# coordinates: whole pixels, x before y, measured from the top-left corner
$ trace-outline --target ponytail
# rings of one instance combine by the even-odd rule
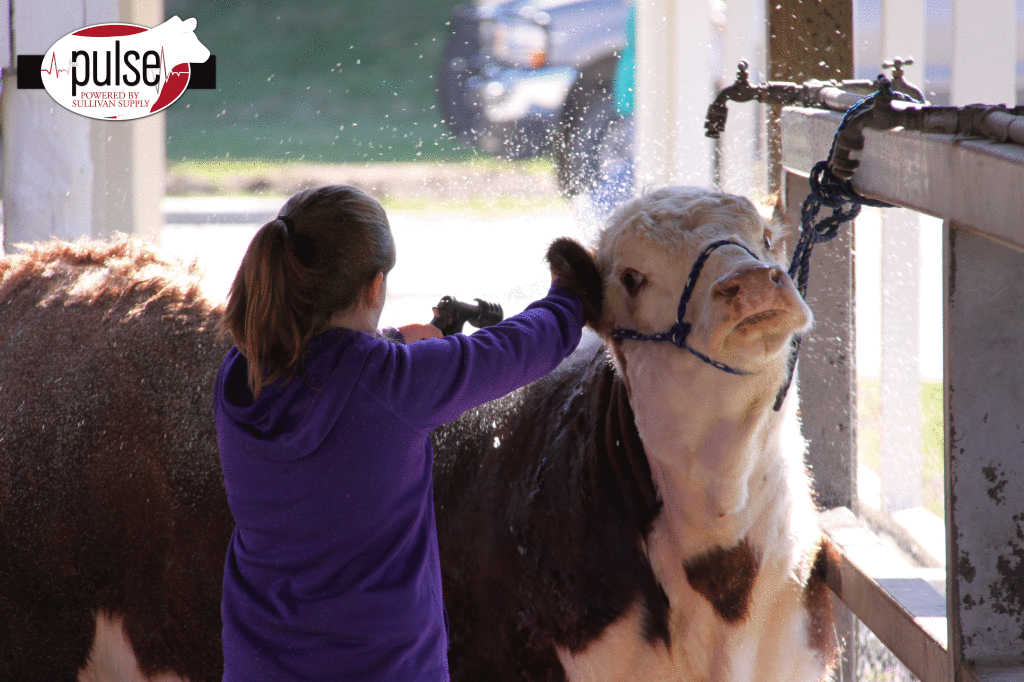
[[[223,335],[229,334],[248,362],[250,388],[255,399],[265,385],[295,372],[312,337],[324,330],[333,314],[356,304],[360,294],[377,272],[388,272],[395,263],[395,250],[386,216],[378,203],[354,187],[333,186],[300,192],[287,202],[278,217],[265,224],[252,239],[231,288],[220,330]]]
[[[309,275],[297,259],[289,243],[287,225],[278,217],[264,225],[253,238],[234,280],[222,325],[232,336],[240,351],[246,356],[249,366],[249,385],[255,397],[259,396],[262,386],[277,379],[289,368],[296,364],[312,330],[309,302]]]

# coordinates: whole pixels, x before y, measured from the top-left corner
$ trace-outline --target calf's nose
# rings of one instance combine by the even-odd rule
[[[758,293],[773,289],[783,283],[786,274],[779,266],[761,263],[749,265],[738,271],[725,276],[716,282],[712,289],[712,295],[717,298],[731,299],[741,295],[748,295]]]

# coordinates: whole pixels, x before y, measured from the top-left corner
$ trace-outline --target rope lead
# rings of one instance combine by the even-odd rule
[[[801,232],[788,272],[801,296],[806,299],[810,257],[815,244],[829,242],[837,236],[840,227],[858,216],[863,205],[874,207],[889,208],[891,204],[861,196],[853,190],[850,181],[836,176],[832,170],[836,152],[836,141],[855,116],[863,110],[872,106],[879,95],[914,102],[912,97],[897,91],[892,91],[889,81],[880,76],[878,91],[860,101],[848,109],[834,136],[828,159],[817,163],[812,169],[809,178],[810,192],[801,207]],[[792,382],[802,338],[798,335],[793,339],[787,377],[775,399],[774,411],[779,410]],[[826,207],[831,209],[831,215],[818,219],[819,212]]]

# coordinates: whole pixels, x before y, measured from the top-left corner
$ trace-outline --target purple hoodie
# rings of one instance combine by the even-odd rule
[[[237,525],[227,551],[222,604],[225,681],[292,680],[448,680],[447,643],[433,501],[431,431],[472,407],[505,394],[550,372],[579,344],[584,306],[575,296],[554,286],[547,296],[503,323],[472,333],[402,345],[352,330],[335,327],[314,337],[295,378],[267,385],[255,403],[247,386],[248,364],[237,348],[230,349],[218,375],[215,392],[216,427],[229,504]]]

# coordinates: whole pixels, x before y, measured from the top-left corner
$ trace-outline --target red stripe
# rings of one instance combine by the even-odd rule
[[[115,37],[133,35],[150,30],[145,27],[128,24],[117,24],[106,24],[87,27],[73,33],[72,35],[88,37]]]
[[[178,65],[174,67],[164,83],[157,101],[151,106],[150,113],[155,113],[169,106],[181,95],[187,86],[190,76],[190,66],[187,62]]]

